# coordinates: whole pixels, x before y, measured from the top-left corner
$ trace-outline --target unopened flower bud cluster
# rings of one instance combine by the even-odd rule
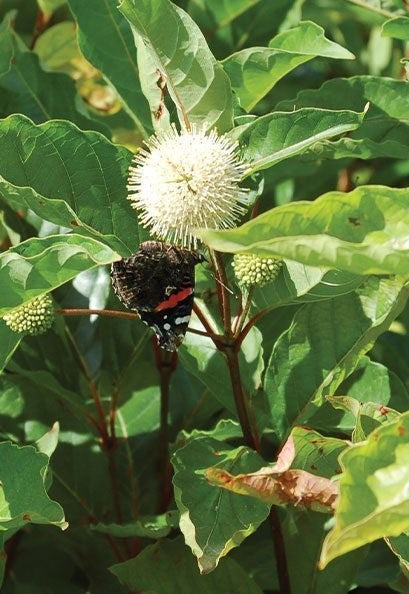
[[[282,260],[280,259],[267,257],[260,257],[254,254],[242,253],[235,254],[235,255],[232,263],[236,278],[241,285],[249,286],[254,285],[263,286],[274,280],[277,276],[282,266]]]
[[[47,294],[35,298],[13,311],[5,315],[3,319],[13,332],[27,333],[31,335],[37,335],[46,332],[52,326],[54,319],[54,312],[52,298]]]

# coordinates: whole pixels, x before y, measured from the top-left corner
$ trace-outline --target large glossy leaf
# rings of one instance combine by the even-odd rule
[[[151,130],[152,126],[148,104],[142,92],[139,77],[134,40],[129,24],[118,10],[116,0],[88,0],[84,2],[80,0],[69,0],[69,5],[78,25],[78,37],[81,50],[90,63],[99,69],[116,90],[121,98],[125,108],[134,120],[142,136],[146,136],[146,132]]]
[[[85,106],[77,95],[74,81],[64,73],[47,72],[43,70],[35,53],[28,50],[12,29],[7,20],[1,25],[0,33],[0,116],[5,117],[12,113],[20,112],[26,115],[38,123],[54,118],[60,118],[69,119],[79,127],[86,130],[98,130],[102,132],[108,132],[105,127],[89,118]]]
[[[276,341],[265,375],[265,388],[270,406],[271,421],[275,430],[281,438],[285,436],[293,425],[309,423],[311,417],[323,403],[325,394],[333,394],[342,381],[353,371],[359,359],[372,345],[375,339],[388,328],[392,320],[398,315],[405,304],[409,293],[409,288],[402,288],[397,281],[375,280],[359,289],[359,295],[353,293],[339,298],[307,305],[297,312],[290,328]]]
[[[364,443],[352,446],[340,456],[340,461],[343,472],[340,481],[340,499],[335,515],[335,524],[324,541],[321,557],[321,566],[325,566],[333,559],[349,551],[353,550],[384,536],[398,536],[409,529],[409,496],[408,492],[409,476],[409,467],[407,463],[409,452],[409,413],[405,413],[399,420],[375,430]]]
[[[118,254],[103,244],[92,239],[73,234],[30,239],[0,255],[0,313],[2,314],[28,301],[34,297],[50,291],[73,278],[80,272],[103,264],[107,264],[119,258]]]
[[[310,21],[305,21],[294,28],[279,34],[270,41],[269,48],[249,48],[233,54],[223,61],[223,66],[229,76],[234,91],[238,97],[241,105],[246,111],[250,111],[273,87],[280,79],[293,69],[317,56],[339,59],[354,59],[353,54],[325,37],[323,28]]]
[[[215,249],[227,252],[247,251],[266,256],[274,255],[289,258],[313,266],[325,266],[360,274],[370,274],[375,273],[408,275],[408,262],[407,257],[409,226],[409,189],[395,189],[379,186],[362,186],[349,193],[331,192],[325,194],[313,202],[294,202],[268,211],[237,229],[222,232],[200,230],[197,234]]]
[[[205,469],[216,465],[235,473],[250,472],[261,467],[264,461],[255,453],[244,448],[234,449],[222,442],[207,437],[197,438],[187,442],[185,446],[177,450],[171,459],[175,472],[173,480],[175,488],[175,497],[181,515],[180,526],[186,541],[197,558],[202,573],[207,573],[215,569],[221,557],[227,554],[229,550],[238,545],[262,523],[269,513],[269,505],[251,498],[241,496],[209,485],[204,476]]]
[[[41,217],[52,222],[75,230],[81,229],[112,246],[125,256],[136,250],[139,241],[138,230],[135,213],[126,199],[126,177],[131,155],[128,150],[112,144],[97,133],[84,133],[69,122],[51,122],[37,126],[25,117],[16,115],[0,122],[0,136],[3,149],[3,158],[0,165],[0,198],[9,203],[15,208],[28,207]]]
[[[228,77],[211,53],[199,28],[184,11],[167,0],[123,0],[118,7],[129,21],[136,36],[140,36],[147,45],[161,77],[165,83],[170,95],[177,108],[180,121],[185,125],[196,123],[202,125],[207,129],[214,127],[220,132],[224,132],[232,127],[232,99]],[[159,106],[150,106],[155,113]]]
[[[146,547],[137,557],[111,567],[110,570],[117,576],[121,583],[125,584],[132,590],[155,592],[159,594],[189,594],[193,591],[198,594],[208,594],[213,591],[222,594],[229,594],[233,591],[237,594],[261,594],[261,590],[249,576],[243,570],[238,563],[230,559],[226,559],[223,563],[213,574],[202,576],[198,572],[193,559],[184,545],[181,537],[173,540],[164,539],[156,544]]]
[[[276,112],[257,118],[249,124],[234,129],[230,135],[231,139],[238,140],[243,152],[243,159],[249,163],[249,168],[246,175],[268,168],[277,163],[303,152],[319,141],[334,137],[357,128],[361,125],[366,111],[357,112],[349,111],[337,111],[314,108],[305,108],[291,113],[281,112]],[[363,104],[360,109],[365,109]]]
[[[296,98],[279,103],[276,109],[283,109],[291,111],[305,107],[319,107],[327,109],[340,109],[361,110],[363,105],[368,101],[370,105],[362,126],[345,138],[332,142],[325,141],[314,147],[315,158],[334,158],[353,157],[365,159],[379,157],[391,157],[399,159],[405,159],[409,145],[409,129],[408,125],[409,107],[407,100],[407,82],[384,77],[370,76],[357,76],[346,79],[335,79],[325,82],[320,89],[301,91]]]

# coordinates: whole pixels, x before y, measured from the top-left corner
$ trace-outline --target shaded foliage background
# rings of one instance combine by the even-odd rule
[[[159,377],[163,370],[149,330],[138,320],[106,316],[58,316],[52,331],[38,338],[16,336],[0,319],[0,479],[2,484],[0,524],[4,594],[92,593],[109,594],[131,591],[249,593],[284,591],[282,569],[277,572],[269,512],[271,502],[221,489],[206,482],[205,471],[216,464],[233,475],[253,472],[274,461],[289,434],[296,447],[291,466],[328,480],[342,471],[342,498],[334,530],[332,516],[290,505],[278,511],[292,593],[409,591],[409,497],[408,493],[409,315],[407,299],[409,213],[409,112],[407,72],[409,16],[404,0],[186,0],[172,4],[164,0],[121,0],[81,0],[0,0],[0,314],[51,289],[58,309],[121,309],[110,287],[108,263],[132,253],[146,236],[126,198],[126,176],[132,154],[153,131],[163,129],[178,118],[213,126],[239,140],[243,157],[253,163],[247,180],[256,215],[234,233],[202,234],[208,244],[227,254],[246,249],[289,258],[275,283],[253,291],[249,316],[254,321],[236,336],[243,387],[249,396],[261,441],[259,452],[244,446],[226,359],[233,354],[205,336],[189,333],[179,352],[179,364],[172,375],[167,436],[173,455],[173,490],[165,458]],[[217,334],[225,332],[212,270],[205,264],[197,268],[197,306]],[[226,254],[224,258],[234,313],[241,298]],[[167,76],[158,79],[158,60]],[[191,326],[204,331],[196,315]]]

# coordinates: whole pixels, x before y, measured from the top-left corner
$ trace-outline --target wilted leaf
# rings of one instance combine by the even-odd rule
[[[295,449],[294,438],[290,436],[281,451],[274,467],[264,467],[253,473],[233,475],[221,468],[215,467],[207,469],[205,476],[211,484],[239,494],[252,496],[271,505],[290,505],[322,512],[328,512],[334,509],[338,493],[338,485],[330,480],[299,469],[289,469],[295,457]]]

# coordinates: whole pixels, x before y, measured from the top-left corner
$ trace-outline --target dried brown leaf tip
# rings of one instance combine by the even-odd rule
[[[281,451],[276,464],[272,467],[263,467],[257,472],[233,476],[223,469],[216,467],[208,468],[205,475],[210,484],[229,490],[235,493],[251,496],[261,500],[269,504],[282,505],[290,504],[299,507],[325,513],[334,511],[335,506],[338,495],[338,484],[327,478],[315,475],[300,469],[289,469],[295,456],[294,438],[290,437]]]

